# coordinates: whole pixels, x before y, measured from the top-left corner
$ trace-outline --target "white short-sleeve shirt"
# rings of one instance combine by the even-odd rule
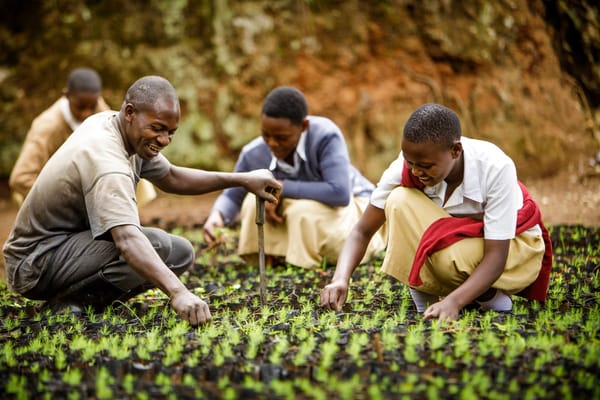
[[[450,215],[459,217],[465,215],[482,214],[484,225],[484,238],[494,240],[505,240],[514,238],[516,229],[517,213],[523,206],[523,195],[518,183],[514,162],[498,147],[490,142],[463,137],[461,138],[464,160],[464,176],[463,181],[454,191],[447,202],[443,204],[447,185],[445,181],[431,187],[425,187],[423,191],[435,203],[446,210]],[[402,153],[397,157],[384,172],[371,197],[371,204],[377,208],[384,209],[388,197],[391,191],[401,183],[404,164],[404,159]],[[535,226],[532,233],[538,233],[539,227]]]

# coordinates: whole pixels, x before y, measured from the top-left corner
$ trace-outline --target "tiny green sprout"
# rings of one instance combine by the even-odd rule
[[[194,349],[192,352],[185,357],[185,365],[189,367],[194,367],[200,364],[200,352],[198,349]]]
[[[130,373],[127,373],[124,377],[121,384],[126,394],[132,396],[135,392],[135,388],[134,384],[136,379],[134,375]]]
[[[256,357],[259,347],[265,340],[265,335],[262,328],[259,324],[253,324],[248,331],[248,344],[246,350],[246,357],[249,359],[253,359]]]
[[[320,363],[320,367],[326,370],[331,368],[334,359],[338,351],[339,347],[334,341],[328,340],[321,345],[320,352],[321,358]]]
[[[311,336],[311,332],[307,329],[303,327],[301,327],[296,330],[294,330],[295,335],[294,335],[298,341],[303,341],[310,337]]]
[[[232,387],[225,387],[223,391],[222,398],[225,400],[234,400],[238,397],[237,396],[235,389]]]
[[[159,389],[162,394],[165,395],[169,394],[172,389],[172,385],[170,377],[165,374],[161,372],[159,372],[156,377],[155,379],[155,383],[156,385]]]
[[[395,316],[395,320],[399,323],[404,323],[407,319],[408,310],[412,302],[413,301],[406,298],[403,298],[397,311]]]
[[[108,324],[104,324],[101,328],[100,330],[100,334],[103,336],[109,336],[111,328],[110,327]]]
[[[95,311],[91,305],[88,305],[85,309],[85,314],[88,319],[91,323],[97,323],[99,320],[99,316]]]
[[[114,382],[114,378],[110,374],[106,368],[107,367],[102,366],[98,371],[96,378],[96,397],[99,399],[110,399],[114,398],[113,393],[111,386]]]
[[[64,370],[67,366],[67,356],[62,347],[60,347],[56,350],[54,358],[56,370]]]
[[[183,337],[179,337],[177,338],[173,338],[167,345],[165,349],[165,355],[163,358],[163,365],[170,366],[180,362],[185,343]]]
[[[429,346],[431,350],[436,350],[444,347],[447,341],[447,340],[446,336],[444,332],[438,329],[436,329],[431,332],[431,335],[429,339]]]
[[[585,354],[583,361],[583,365],[587,368],[593,368],[597,369],[600,368],[600,350],[598,345],[594,346],[591,346]],[[596,345],[599,342],[596,340]]]
[[[67,400],[77,400],[81,399],[81,396],[80,392],[76,391],[72,391],[67,394]]]
[[[350,337],[348,344],[344,349],[359,367],[365,364],[361,357],[361,353],[363,349],[369,342],[369,338],[367,334],[363,332],[353,333]]]
[[[410,346],[406,346],[403,352],[404,359],[409,363],[416,363],[418,362],[420,358],[418,353],[415,347]]]
[[[269,362],[273,364],[281,364],[284,356],[288,350],[289,346],[289,343],[285,337],[281,336],[276,336],[276,343],[273,350],[269,356]]]
[[[81,360],[85,362],[91,363],[95,358],[98,352],[98,347],[94,342],[93,345],[90,341],[90,344],[82,349],[81,350]]]
[[[234,328],[232,327],[231,329],[227,329],[226,332],[228,332],[228,338],[229,342],[232,346],[236,346],[240,344],[241,342],[241,337],[239,329]]]
[[[151,398],[149,394],[145,391],[137,391],[135,397],[136,395],[136,400],[151,400]]]
[[[24,400],[29,398],[27,387],[26,377],[11,373],[9,377],[8,381],[6,385],[6,393],[12,394],[15,398],[20,400],[22,399]]]
[[[384,330],[381,334],[381,342],[383,345],[384,350],[388,351],[392,351],[397,349],[399,345],[398,336],[397,338],[397,333],[390,330]]]
[[[219,345],[214,348],[213,355],[213,364],[217,367],[221,367],[225,362],[225,358],[222,352],[222,347]]]
[[[197,379],[192,375],[188,373],[185,373],[182,380],[183,385],[189,387],[196,388],[198,384]]]
[[[398,388],[400,393],[413,393],[415,389],[416,384],[421,380],[420,376],[418,376],[414,373],[411,372],[407,373],[405,378],[404,381],[401,381]]]
[[[326,400],[328,399],[326,391],[319,386],[313,384],[310,379],[305,378],[295,380],[296,387],[306,396],[301,397],[316,399],[314,400]]]
[[[3,321],[4,329],[8,331],[15,329],[19,325],[19,321],[17,319],[11,318],[5,318]]]
[[[244,307],[240,309],[237,314],[237,320],[242,321],[246,321],[249,319],[250,315],[250,310],[246,307]]]
[[[292,360],[293,365],[297,366],[301,366],[307,364],[308,358],[312,353],[316,345],[316,341],[315,337],[311,335],[307,337],[305,341],[301,342],[297,351]]]
[[[294,387],[294,383],[291,381],[275,380],[270,383],[270,388],[277,397],[277,398],[281,398],[287,400],[294,400],[296,397],[296,393]]]
[[[51,376],[49,371],[47,369],[43,369],[40,374],[39,379],[40,377],[40,381],[47,383],[48,382],[51,380]]]
[[[384,397],[382,393],[381,394],[381,389],[379,385],[375,383],[370,385],[369,384],[368,391],[369,397],[373,399],[383,399]]]
[[[290,312],[291,308],[287,305],[282,305],[284,306],[278,307],[277,316],[277,322],[283,322],[287,321],[289,312]]]
[[[189,326],[186,322],[179,320],[174,323],[171,328],[167,333],[167,337],[174,338],[178,338],[184,336],[189,330]]]
[[[163,337],[160,332],[158,328],[154,327],[146,333],[146,337],[144,338],[143,343],[149,353],[153,353],[163,348]]]
[[[10,368],[14,368],[17,364],[17,361],[15,353],[14,345],[12,341],[6,341],[2,347],[2,352],[0,357],[2,357],[2,362],[0,365],[4,364]]]
[[[67,369],[63,375],[62,379],[67,385],[72,386],[79,387],[81,383],[81,381],[83,374],[80,369],[76,368],[67,368]]]
[[[271,316],[272,316],[274,312],[272,308],[267,305],[265,305],[261,307],[260,314],[261,318],[259,319],[264,322],[268,321]]]

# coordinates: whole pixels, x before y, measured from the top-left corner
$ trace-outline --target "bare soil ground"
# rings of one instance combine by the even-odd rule
[[[546,226],[561,225],[571,225],[600,226],[600,173],[590,168],[579,167],[564,171],[557,175],[550,178],[525,182],[530,192],[539,203]],[[158,197],[139,211],[142,224],[170,229],[179,226],[186,228],[200,227],[208,215],[211,206],[218,193],[214,193],[198,196],[175,196],[159,192]],[[0,182],[0,243],[4,243],[12,227],[18,208],[12,203],[6,180]],[[0,278],[4,279],[3,259],[0,259]]]

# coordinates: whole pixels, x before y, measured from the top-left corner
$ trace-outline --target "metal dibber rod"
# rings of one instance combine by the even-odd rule
[[[261,304],[264,306],[266,303],[266,284],[265,261],[264,238],[265,207],[265,200],[257,196],[256,199],[256,217],[255,221],[257,225],[258,231],[258,254],[259,262],[260,284],[260,294]]]

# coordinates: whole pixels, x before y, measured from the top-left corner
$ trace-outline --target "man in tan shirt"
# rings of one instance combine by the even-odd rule
[[[268,170],[234,173],[206,171],[178,166],[170,162],[161,152],[171,143],[179,125],[180,107],[175,88],[165,79],[156,75],[139,78],[129,89],[119,111],[101,112],[87,118],[46,163],[18,212],[13,229],[3,249],[9,289],[30,299],[47,300],[47,306],[58,311],[64,308],[80,314],[88,305],[99,311],[116,300],[123,301],[151,287],[157,287],[170,297],[170,305],[180,317],[194,325],[211,320],[208,304],[190,291],[178,277],[190,267],[196,258],[193,245],[186,239],[157,228],[141,226],[135,189],[140,178],[147,179],[162,191],[182,195],[198,195],[239,185],[267,201],[276,203],[281,185]]]
[[[41,170],[48,160],[87,116],[110,109],[101,96],[102,85],[100,76],[95,70],[88,68],[77,68],[72,71],[68,78],[66,87],[63,91],[63,96],[50,107],[35,118],[27,135],[20,154],[12,170],[9,181],[13,199],[20,206]]]

